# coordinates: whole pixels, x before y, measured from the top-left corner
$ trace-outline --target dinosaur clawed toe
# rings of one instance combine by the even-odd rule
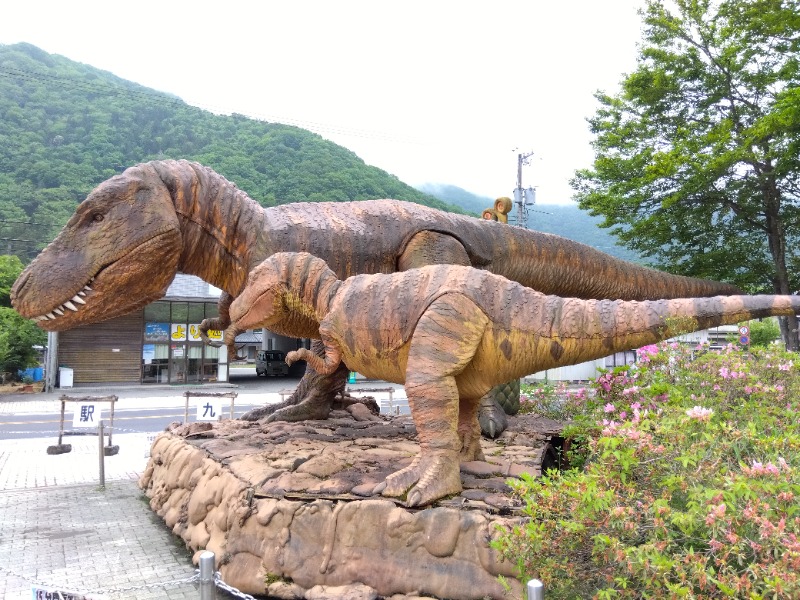
[[[459,465],[459,452],[448,450],[434,450],[420,453],[409,466],[388,476],[384,482],[375,487],[373,493],[391,497],[399,497],[406,493],[406,504],[410,507],[425,505],[446,496],[459,493],[462,489]]]
[[[305,420],[322,420],[327,419],[330,413],[332,401],[312,396],[303,400],[297,404],[287,406],[274,411],[264,421],[268,423],[278,421],[295,422]]]
[[[508,424],[507,416],[501,406],[493,400],[485,397],[481,400],[478,414],[478,418],[483,435],[491,439],[495,439],[507,428]]]

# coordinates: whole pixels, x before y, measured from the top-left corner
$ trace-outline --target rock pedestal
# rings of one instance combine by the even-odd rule
[[[390,473],[408,464],[418,451],[413,424],[409,417],[359,419],[341,410],[325,421],[260,424],[236,420],[180,426],[161,434],[153,443],[149,463],[140,481],[153,509],[193,551],[215,551],[223,581],[247,593],[291,598],[426,596],[467,600],[505,596],[497,576],[504,575],[519,598],[522,586],[514,577],[515,571],[488,545],[501,528],[520,522],[521,502],[511,494],[505,479],[527,472],[538,476],[543,460],[549,460],[552,448],[547,440],[558,434],[559,424],[524,416],[512,418],[509,429],[497,441],[482,440],[487,461],[462,464],[463,493],[420,509],[409,509],[400,501],[371,495],[372,489]]]

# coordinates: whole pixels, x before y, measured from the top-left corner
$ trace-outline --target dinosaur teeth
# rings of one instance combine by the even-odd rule
[[[92,291],[92,288],[88,286],[90,285],[85,285],[84,288],[84,290],[88,291]]]
[[[78,310],[72,302],[68,301],[64,303],[63,306],[69,309],[74,312],[77,312]]]
[[[48,319],[53,320],[55,320],[55,315],[51,312],[45,315]]]
[[[58,308],[57,308],[53,310],[53,312],[60,316],[63,316],[63,311]]]
[[[39,322],[37,321],[49,320],[47,316],[45,315],[41,315],[36,317],[32,320]]]
[[[86,304],[86,302],[76,294],[71,300],[79,304]]]
[[[80,296],[85,297],[86,295],[85,291],[81,290],[83,291],[79,291],[78,294]]]

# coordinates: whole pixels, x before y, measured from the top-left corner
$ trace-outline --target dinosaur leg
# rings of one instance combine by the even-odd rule
[[[460,461],[462,442],[459,436],[459,395],[455,377],[472,361],[489,319],[470,299],[456,294],[446,294],[432,303],[419,320],[411,340],[407,365],[405,387],[420,445],[420,452],[409,466],[389,476],[375,491],[388,496],[401,496],[407,492],[407,505],[412,506],[427,504],[445,496],[461,492]],[[474,419],[474,409],[468,411]]]
[[[459,405],[458,434],[461,443],[460,458],[461,462],[467,462],[477,460],[485,460],[480,443],[481,435],[481,428],[478,421],[478,416],[479,402],[473,399],[460,398]]]
[[[470,266],[471,262],[467,253],[461,242],[449,235],[431,231],[424,231],[415,235],[409,242],[398,260],[398,270],[402,271],[427,265],[436,264],[450,264]],[[479,417],[480,429],[484,436],[492,439],[497,437],[507,428],[507,421],[506,414],[503,408],[495,399],[504,383],[489,391],[481,402],[479,408]]]
[[[308,419],[326,419],[329,413],[334,399],[337,394],[343,395],[349,371],[345,365],[341,364],[332,375],[322,375],[316,372],[311,365],[307,365],[305,373],[294,392],[287,400],[279,404],[267,405],[255,408],[242,415],[243,420],[256,421],[266,418],[270,421],[298,421]],[[320,340],[313,340],[311,351],[320,356],[324,356],[324,346]]]

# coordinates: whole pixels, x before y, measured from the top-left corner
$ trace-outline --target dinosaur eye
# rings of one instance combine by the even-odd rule
[[[96,213],[92,216],[92,220],[96,222],[100,222],[104,220],[104,215],[100,213]]]

